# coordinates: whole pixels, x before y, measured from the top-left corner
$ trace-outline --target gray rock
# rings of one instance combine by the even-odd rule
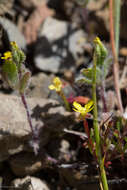
[[[20,152],[24,150],[29,152],[33,150],[31,148],[30,150],[29,142],[31,139],[31,131],[27,120],[26,113],[20,98],[15,96],[1,95],[0,96],[0,148],[1,152],[0,153],[0,161],[6,160],[10,155],[13,155]],[[31,111],[31,114],[33,126],[37,126],[38,123],[40,127],[42,127],[40,131],[40,147],[42,147],[47,144],[50,139],[52,135],[52,133],[57,133],[61,132],[64,128],[69,126],[73,124],[74,120],[74,116],[73,113],[66,112],[64,108],[60,106],[59,105],[57,101],[51,100],[35,98],[28,98],[27,101],[29,107]]]
[[[47,75],[43,73],[40,73],[36,75],[31,77],[29,88],[27,89],[27,93],[26,91],[28,97],[33,97],[44,98],[48,98],[48,97],[50,93],[50,91],[48,87],[52,82],[52,80],[54,76],[52,75]]]
[[[14,0],[0,0],[0,15],[4,15],[5,13],[9,12],[9,11],[12,7]]]
[[[34,8],[40,5],[41,4],[48,2],[46,1],[48,0],[31,0],[25,1],[27,0],[19,0],[20,4],[26,9],[29,9]]]
[[[76,94],[75,90],[69,85],[67,85],[62,89],[64,93],[64,94],[66,97],[67,98],[72,97],[70,96],[75,96]],[[57,91],[50,91],[49,98],[59,101],[61,105],[62,103],[63,107],[64,105],[63,99],[55,92]]]
[[[84,33],[83,30],[78,30],[78,28],[73,24],[67,23],[69,22],[60,21],[50,17],[48,17],[45,21],[42,27],[41,29],[40,27],[39,38],[37,45],[36,43],[35,52],[35,59],[34,57],[35,64],[38,68],[44,71],[47,71],[55,73],[60,72],[64,72],[69,69],[73,71],[75,70],[75,64],[78,59],[78,53],[83,54],[84,49],[83,51],[82,44],[77,42],[84,37]]]
[[[25,50],[26,48],[26,42],[24,37],[20,31],[19,30],[14,23],[9,20],[5,18],[1,18],[0,16],[0,24],[4,30],[4,34],[5,34],[4,40],[6,40],[5,44],[6,42],[7,44],[7,38],[9,42],[11,41],[15,41],[18,45],[19,47]]]
[[[60,168],[61,178],[63,178],[68,185],[75,188],[75,189],[84,190],[97,190],[99,189],[98,176],[93,176],[89,174],[90,175],[85,174],[89,168],[87,168],[87,164],[84,164],[83,168],[81,169],[83,170],[79,170],[71,168],[72,169],[68,168],[67,167],[66,163],[64,166],[63,164],[63,168]]]
[[[26,177],[22,179],[19,178],[12,181],[10,190],[20,189],[21,190],[34,190],[32,189],[37,190],[50,190],[46,183],[38,178],[34,177],[26,176],[28,177]]]
[[[22,176],[31,175],[41,170],[43,167],[42,157],[40,156],[35,156],[34,153],[22,152],[24,153],[20,153],[10,157],[9,161],[8,161],[10,165],[11,169],[16,176]]]

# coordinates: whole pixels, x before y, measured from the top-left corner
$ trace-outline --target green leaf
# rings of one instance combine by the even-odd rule
[[[3,63],[2,71],[7,83],[8,83],[11,88],[16,88],[17,85],[19,81],[18,77],[18,73],[16,64],[13,62],[11,61],[13,60],[6,60],[4,64]]]
[[[87,68],[89,69],[85,69],[81,70],[82,75],[83,73],[84,79],[83,77],[85,83],[86,81],[88,84],[92,84],[93,76],[93,72],[94,72],[93,68]],[[96,67],[96,80],[97,84],[100,84],[102,82],[101,78],[102,72],[100,68],[98,67]]]
[[[11,47],[13,60],[17,65],[18,70],[20,70],[21,66],[21,64],[25,61],[26,57],[24,53],[18,46],[16,43],[17,42],[12,42],[10,43]]]
[[[96,37],[94,41],[95,47],[95,54],[97,61],[97,66],[102,66],[106,57],[107,57],[107,50],[103,43],[101,42],[100,38]]]
[[[117,139],[119,135],[118,136],[118,132],[114,132],[114,135]]]
[[[96,83],[98,84],[102,83],[102,77],[101,79],[102,72],[100,68],[98,67],[96,67]]]
[[[127,142],[124,146],[123,151],[125,152],[127,148]]]
[[[20,81],[20,90],[19,88],[20,93],[24,93],[26,88],[27,88],[29,80],[31,75],[30,72],[26,72],[23,76],[21,80]]]
[[[105,79],[109,71],[109,68],[112,61],[112,58],[109,58],[105,60],[103,66],[103,72],[104,70],[103,75],[104,75],[103,78]]]
[[[81,83],[86,83],[91,85],[92,84],[92,80],[88,79],[84,77],[81,78],[76,80],[76,82]]]
[[[124,139],[127,143],[127,137],[124,137]]]
[[[82,69],[81,72],[85,77],[92,80],[93,76],[93,68],[88,68],[86,69]]]

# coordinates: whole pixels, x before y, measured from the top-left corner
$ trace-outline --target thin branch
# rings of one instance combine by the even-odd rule
[[[32,137],[31,144],[33,148],[35,155],[39,154],[38,153],[39,147],[39,143],[38,134],[35,133],[35,130],[32,123],[31,117],[27,103],[25,96],[25,94],[20,94],[22,102],[26,111],[27,117],[28,122],[32,133]]]
[[[119,85],[119,72],[118,57],[116,51],[115,45],[114,32],[113,16],[113,0],[109,0],[109,11],[110,27],[110,37],[112,52],[114,60],[113,68],[114,80],[115,89],[118,103],[119,111],[120,109],[121,113],[123,113],[123,109],[121,97]]]
[[[24,94],[21,94],[21,98],[26,111],[27,115],[28,122],[31,129],[32,135],[34,135],[34,128],[32,124],[31,118],[28,107],[25,96]]]

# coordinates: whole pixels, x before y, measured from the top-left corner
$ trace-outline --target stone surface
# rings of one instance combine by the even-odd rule
[[[17,154],[13,156],[12,155],[10,159],[9,158],[9,162],[11,169],[16,176],[22,176],[31,175],[41,170],[43,166],[42,159],[42,157],[40,156],[35,156],[34,153],[28,153],[25,152]]]
[[[77,169],[79,170],[71,168],[67,168],[66,169],[67,165],[66,166],[62,165],[66,168],[62,168],[61,171],[60,171],[63,178],[64,181],[65,179],[65,183],[66,183],[73,188],[81,190],[86,190],[84,189],[91,190],[97,190],[99,189],[98,176],[97,178],[93,176],[90,176],[90,174],[86,175],[85,174],[89,168],[87,167],[89,166],[84,164],[82,168],[83,169],[79,168]]]
[[[88,5],[87,3],[87,8],[89,12],[89,21],[88,25],[89,31],[92,35],[93,33],[93,31],[102,38],[107,38],[107,37],[109,34],[110,27],[109,20],[109,10],[108,1],[106,0],[100,0],[98,1],[89,1]],[[126,40],[127,40],[127,34],[126,36],[127,27],[126,23],[127,13],[126,8],[127,10],[127,2],[126,0],[122,0],[124,1],[121,1],[121,11],[120,28],[120,35],[121,39]]]
[[[27,93],[26,91],[28,97],[33,97],[44,98],[48,98],[48,97],[50,93],[50,91],[48,87],[52,82],[52,80],[54,76],[52,75],[47,75],[43,73],[40,73],[36,75],[31,77],[29,88],[27,89]]]
[[[2,15],[8,12],[9,12],[9,11],[11,8],[13,4],[14,0],[0,0],[0,15]]]
[[[28,44],[36,42],[38,34],[39,29],[43,22],[47,17],[52,16],[54,15],[54,11],[48,7],[47,7],[46,3],[42,2],[44,3],[39,3],[41,4],[37,6],[31,14],[28,20],[24,23],[24,27],[22,29],[23,34],[25,35],[25,38]]]
[[[22,179],[19,178],[12,181],[10,190],[20,189],[21,190],[34,190],[32,189],[37,190],[50,190],[46,183],[38,178],[34,177],[26,176],[28,177],[26,177]]]
[[[24,8],[28,9],[39,6],[40,5],[47,2],[47,0],[26,0],[28,1],[24,0],[19,0],[19,2]]]
[[[20,48],[25,49],[26,49],[26,42],[24,37],[18,29],[14,23],[9,20],[5,18],[0,18],[0,24],[4,30],[3,33],[4,33],[3,38],[3,40],[4,38],[3,43],[7,44],[7,41],[15,41],[18,45]]]
[[[62,90],[63,90],[64,94],[66,97],[66,98],[70,98],[71,96],[75,96],[76,94],[75,90],[68,84],[66,85],[65,86]],[[60,104],[64,105],[64,101],[63,100],[56,92],[57,91],[50,91],[49,98],[56,100],[60,102]]]
[[[29,143],[31,139],[31,131],[27,120],[26,113],[20,98],[15,96],[1,95],[0,96],[0,148],[1,152],[0,153],[0,161],[6,160],[10,155],[13,155],[20,152],[24,150],[30,152],[28,151],[32,151],[32,149],[30,149]],[[47,144],[49,140],[52,135],[52,133],[58,133],[62,131],[64,127],[68,127],[70,124],[71,126],[74,121],[74,117],[73,113],[66,112],[64,108],[58,104],[58,102],[51,100],[35,98],[30,98],[26,100],[31,111],[31,114],[33,126],[36,126],[38,123],[41,128],[40,133],[40,147],[42,147]]]
[[[34,61],[35,59],[35,65],[40,69],[44,71],[47,71],[55,73],[59,72],[63,72],[69,69],[70,70],[74,71],[75,69],[75,64],[78,58],[78,53],[83,54],[83,51],[82,44],[77,42],[82,38],[85,37],[84,32],[76,27],[76,25],[68,23],[68,22],[56,20],[56,19],[50,17],[45,20],[45,21],[39,33],[39,38],[35,48],[35,56]]]

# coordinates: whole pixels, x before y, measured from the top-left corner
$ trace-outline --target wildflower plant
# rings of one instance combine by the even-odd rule
[[[75,112],[79,112],[82,118],[85,119],[86,114],[92,110],[93,108],[93,101],[92,100],[88,102],[84,107],[80,104],[76,102],[73,102],[73,109]]]
[[[110,61],[106,59],[107,57],[107,50],[101,41],[97,36],[94,41],[94,50],[93,61],[93,65],[92,67],[87,69],[84,69],[80,72],[82,72],[83,76],[78,82],[86,82],[92,86],[92,101],[91,101],[84,107],[83,107],[80,105],[74,103],[74,111],[79,112],[84,115],[85,115],[86,111],[91,111],[93,108],[93,129],[89,130],[88,124],[86,120],[84,118],[84,126],[86,133],[88,137],[88,144],[90,151],[96,159],[99,167],[100,181],[101,186],[103,189],[104,190],[108,190],[108,185],[105,170],[104,163],[105,165],[105,157],[102,153],[102,148],[101,150],[102,144],[100,133],[100,130],[98,120],[97,102],[96,91],[96,85],[101,85],[102,81],[104,81],[105,78],[108,72],[108,68],[109,64]]]
[[[12,55],[10,51],[6,51],[8,52],[5,52],[3,57],[0,58],[6,60],[12,58]]]
[[[57,77],[56,76],[53,80],[53,85],[52,83],[49,87],[50,90],[54,90],[59,93],[60,92],[62,88],[62,84],[61,80]]]
[[[39,147],[38,146],[37,137],[36,137],[34,128],[32,124],[31,118],[26,100],[25,95],[25,91],[28,86],[29,80],[30,80],[31,72],[26,69],[24,64],[26,57],[24,53],[18,46],[16,43],[17,42],[11,42],[10,45],[11,47],[11,51],[9,51],[5,52],[3,56],[0,58],[3,60],[2,73],[3,78],[11,88],[18,91],[21,97],[21,99],[26,110],[27,117],[32,134],[32,145],[35,153],[36,155]]]
[[[55,77],[53,80],[53,84],[49,85],[49,89],[51,90],[55,90],[58,95],[63,99],[65,106],[67,110],[67,111],[71,111],[71,109],[68,101],[65,95],[64,94],[63,90],[62,89],[62,82],[59,77]]]
[[[99,86],[100,94],[103,104],[104,112],[107,112],[106,98],[105,91],[105,80],[109,70],[109,68],[111,64],[112,59],[108,56],[108,54],[107,50],[101,41],[97,36],[94,41],[94,45],[96,46],[95,50],[97,62],[96,69],[96,83],[98,88]],[[77,81],[83,83],[84,82],[90,85],[94,84],[93,83],[93,67],[88,67],[90,68],[82,69],[81,71],[82,77]]]

